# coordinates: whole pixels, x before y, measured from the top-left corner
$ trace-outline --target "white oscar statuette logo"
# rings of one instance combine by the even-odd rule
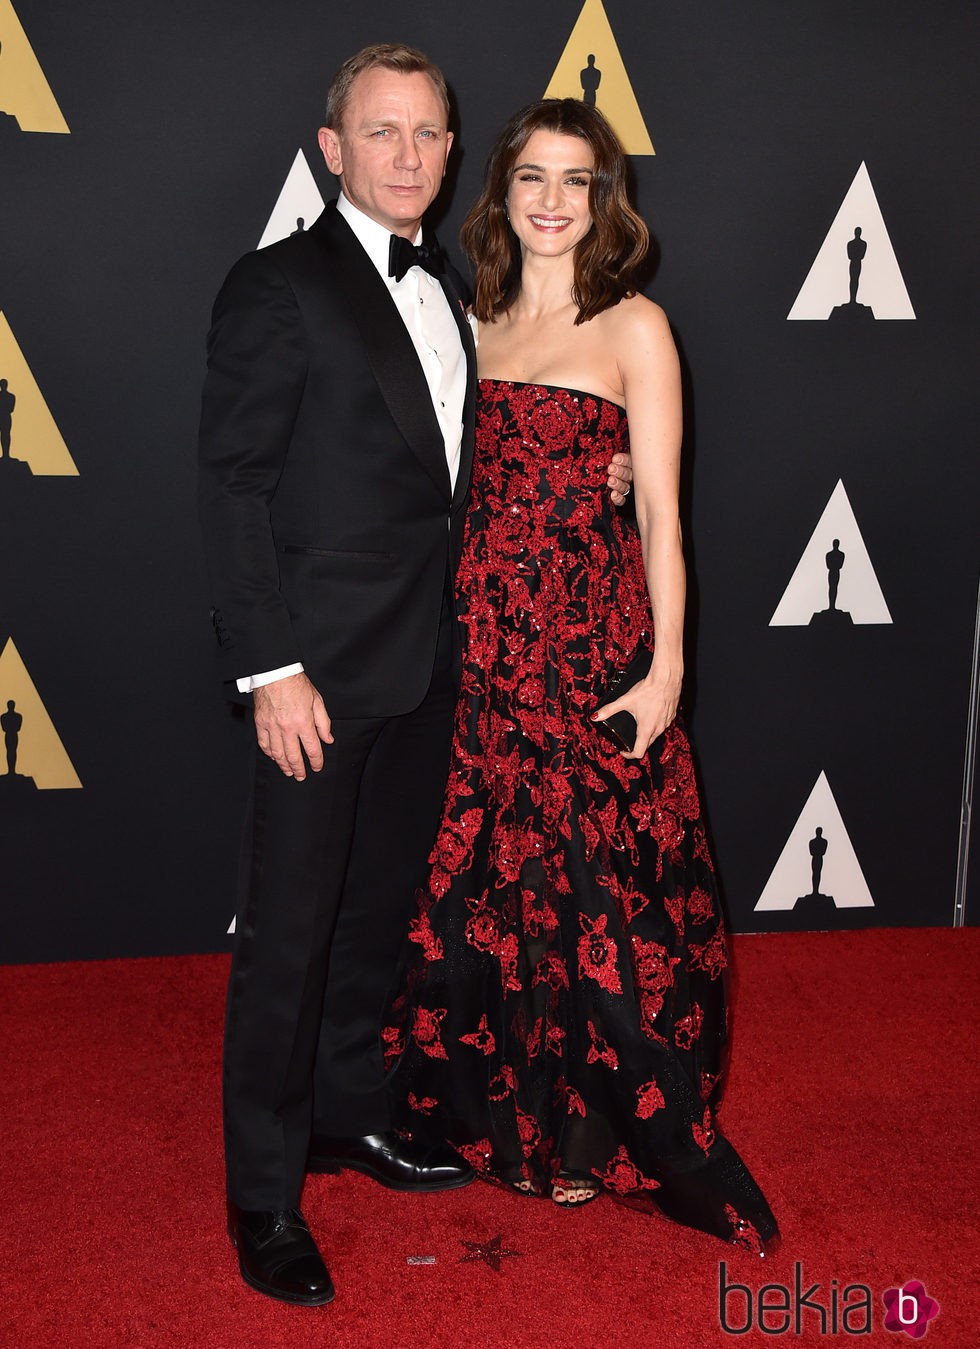
[[[308,228],[324,209],[324,203],[303,150],[299,149],[258,245],[261,248]]]
[[[823,630],[848,628],[856,624],[892,624],[892,619],[842,481],[839,480],[772,616],[769,627],[808,626]]]
[[[889,235],[873,189],[866,165],[862,162],[849,188],[788,316],[790,320],[828,320],[861,325],[874,320],[915,320],[915,315]]]
[[[791,911],[799,904],[805,907],[808,902],[831,903],[838,909],[874,907],[874,902],[825,773],[821,771],[783,850],[755,907],[756,912]]]

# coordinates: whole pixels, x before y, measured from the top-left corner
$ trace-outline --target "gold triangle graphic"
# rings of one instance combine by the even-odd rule
[[[644,121],[614,35],[601,0],[586,0],[546,91],[544,97],[583,99],[593,94],[596,105],[609,121],[627,153],[633,155],[654,155],[655,151]]]
[[[23,787],[27,793],[31,790],[30,783],[40,790],[81,788],[81,783],[13,641],[9,638],[0,656],[0,807],[11,789]],[[14,774],[10,771],[13,756]]]
[[[0,0],[0,131],[4,114],[15,119],[21,131],[70,134],[68,127],[10,0]]]
[[[8,468],[11,460],[29,465],[32,472],[40,476],[78,476],[78,471],[5,317],[0,310],[0,440]],[[0,458],[0,483],[5,476],[5,459]]]

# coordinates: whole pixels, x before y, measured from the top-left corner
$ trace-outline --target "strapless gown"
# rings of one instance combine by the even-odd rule
[[[725,936],[687,736],[675,723],[640,762],[625,760],[589,722],[600,688],[653,634],[639,536],[610,503],[606,480],[611,455],[629,446],[626,412],[617,404],[575,389],[481,379],[471,503],[457,589],[464,640],[463,668],[446,802],[398,987],[383,1033],[399,1125],[450,1140],[482,1175],[547,1194],[558,1170],[593,1178],[619,1201],[646,1207],[760,1253],[776,1239],[776,1222],[759,1188],[714,1121],[722,1091],[727,1025]]]

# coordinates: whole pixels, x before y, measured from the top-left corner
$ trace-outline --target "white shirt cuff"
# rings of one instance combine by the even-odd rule
[[[251,692],[258,688],[289,676],[303,672],[304,668],[301,663],[295,663],[285,667],[259,674],[242,677],[237,679],[236,683],[239,692],[246,693]]]

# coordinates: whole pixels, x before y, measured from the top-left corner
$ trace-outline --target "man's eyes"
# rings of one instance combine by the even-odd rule
[[[439,133],[432,129],[422,129],[415,134],[419,138],[435,140],[439,139]],[[373,138],[388,138],[392,133],[394,128],[377,128],[371,133]]]

